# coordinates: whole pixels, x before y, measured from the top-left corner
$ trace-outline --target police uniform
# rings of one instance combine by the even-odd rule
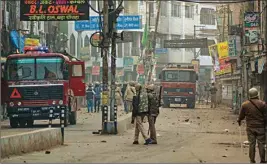
[[[251,97],[250,96],[250,100],[246,101],[242,104],[238,120],[239,125],[241,125],[241,121],[246,118],[247,131],[247,135],[249,143],[249,154],[250,162],[252,163],[256,163],[255,160],[255,152],[256,140],[258,143],[259,153],[261,161],[261,163],[265,163],[265,147],[264,149],[265,141],[265,119],[267,108],[266,103],[258,99],[258,93],[257,96]],[[256,88],[252,88],[252,91],[257,92]]]
[[[145,88],[143,88],[139,84],[137,89],[136,87],[137,95],[133,97],[133,106],[132,121],[133,124],[135,118],[135,129],[134,140],[133,144],[138,144],[139,135],[140,131],[142,135],[146,142],[144,143],[147,144],[151,144],[152,142],[152,140],[151,139],[147,137],[145,130],[142,123],[143,123],[143,118],[148,115],[148,96]]]
[[[152,140],[153,141],[152,144],[157,144],[157,140],[155,124],[156,119],[159,114],[159,106],[160,108],[159,101],[159,95],[157,95],[157,93],[154,88],[154,86],[150,86],[152,87],[148,87],[148,92],[149,90],[148,97],[149,112],[148,119],[149,125],[150,137]]]

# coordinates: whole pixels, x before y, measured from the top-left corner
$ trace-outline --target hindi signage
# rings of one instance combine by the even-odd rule
[[[88,20],[89,16],[89,5],[87,0],[20,0],[20,20],[23,21],[67,21],[84,20]]]
[[[164,48],[208,48],[207,38],[203,38],[201,39],[187,39],[171,40],[164,40]]]

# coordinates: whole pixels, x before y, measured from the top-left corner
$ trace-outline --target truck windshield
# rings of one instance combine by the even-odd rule
[[[177,70],[173,70],[171,71],[164,71],[163,74],[163,79],[164,81],[175,82],[196,82],[196,75],[194,71],[185,71]]]
[[[63,75],[62,70],[63,66],[63,62],[62,58],[58,57],[39,57],[35,58],[23,58],[9,59],[7,62],[7,80],[33,80],[38,79],[36,80],[57,79],[63,79]]]

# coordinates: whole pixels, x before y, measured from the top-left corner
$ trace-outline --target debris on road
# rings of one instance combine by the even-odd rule
[[[45,151],[45,154],[50,154],[52,152],[50,151]]]
[[[228,156],[225,155],[221,156],[226,158]]]
[[[105,140],[100,141],[103,143],[104,143],[108,142]]]
[[[200,117],[197,117],[197,119],[200,119]]]
[[[225,129],[224,132],[229,132],[229,129]]]
[[[183,121],[188,122],[189,122],[189,119],[187,119]]]
[[[176,152],[174,149],[173,152]]]

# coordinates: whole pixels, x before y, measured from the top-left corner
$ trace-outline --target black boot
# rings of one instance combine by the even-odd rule
[[[139,142],[138,141],[134,141],[133,144],[139,144]]]

